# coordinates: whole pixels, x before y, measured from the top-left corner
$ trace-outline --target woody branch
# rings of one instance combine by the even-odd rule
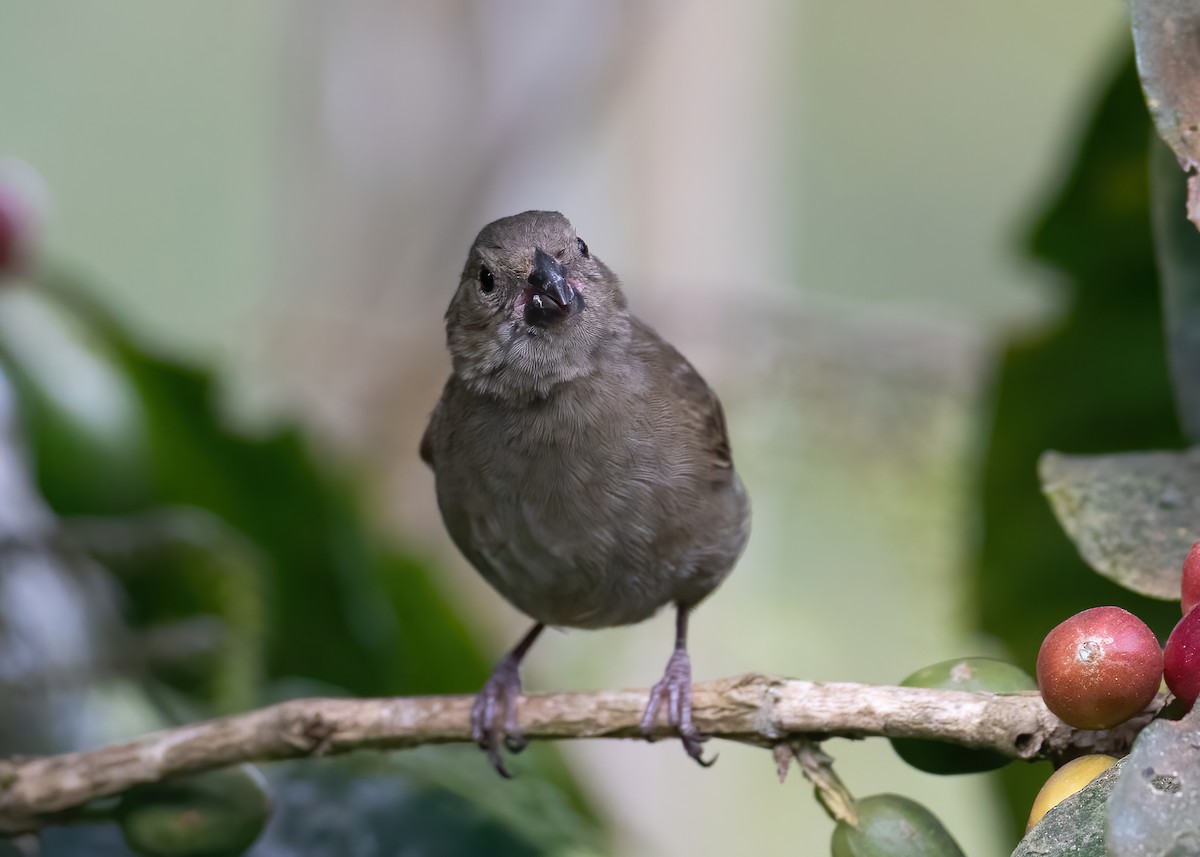
[[[94,750],[36,758],[0,760],[0,833],[12,834],[34,830],[52,820],[54,815],[138,785],[235,764],[337,754],[362,749],[390,750],[432,744],[470,741],[470,696],[431,696],[371,699],[301,699],[232,716],[151,733],[131,741]],[[1036,692],[1005,695],[844,683],[819,683],[750,674],[696,685],[694,692],[694,721],[706,736],[771,748],[796,735],[812,738],[877,736],[927,738],[975,748],[988,748],[1018,759],[1061,758],[1089,752],[1124,753],[1154,710],[1107,731],[1077,731],[1048,712]],[[647,690],[623,690],[588,693],[536,695],[522,698],[520,719],[528,739],[641,738],[638,725],[647,700]],[[661,723],[655,737],[669,737],[669,728]]]

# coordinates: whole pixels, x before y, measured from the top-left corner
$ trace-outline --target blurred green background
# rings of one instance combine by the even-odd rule
[[[486,220],[529,207],[560,208],[624,280],[634,308],[690,356],[725,399],[737,461],[755,502],[754,537],[739,570],[694,620],[693,658],[698,679],[754,670],[818,679],[893,683],[924,664],[966,654],[1007,657],[1029,670],[1042,633],[1077,608],[1110,601],[1138,610],[1164,635],[1167,612],[1088,576],[1037,491],[1034,463],[1040,450],[1099,451],[1178,445],[1163,359],[1145,196],[1146,117],[1130,71],[1123,5],[1092,0],[954,5],[929,0],[727,4],[396,2],[0,3],[0,153],[32,163],[51,192],[45,272],[35,287],[0,296],[0,347],[44,496],[97,561],[59,558],[69,594],[44,609],[86,630],[58,654],[90,676],[0,715],[0,750],[22,752],[97,742],[162,724],[306,693],[474,692],[525,621],[474,577],[443,534],[416,442],[446,372],[440,318],[468,243]],[[258,854],[367,833],[429,853],[822,854],[832,827],[800,782],[777,785],[766,753],[725,746],[713,771],[698,771],[675,746],[596,742],[535,750],[515,762],[517,785],[495,781],[471,747],[269,771],[283,806]],[[957,778],[935,778],[904,767],[884,741],[830,743],[844,780],[860,794],[895,790],[928,804],[975,857],[1010,853],[1041,765]],[[643,686],[657,679],[672,639],[669,616],[629,630],[550,635],[527,661],[529,689]],[[0,625],[16,640],[23,601],[0,592]],[[21,688],[37,664],[0,671],[0,680]],[[41,712],[72,710],[37,731]]]

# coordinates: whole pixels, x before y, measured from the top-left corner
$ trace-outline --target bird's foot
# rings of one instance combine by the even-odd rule
[[[705,759],[703,755],[703,739],[692,721],[692,688],[690,659],[685,648],[676,648],[669,660],[662,679],[651,689],[648,703],[640,725],[641,732],[650,740],[660,707],[665,703],[669,723],[677,728],[685,750],[689,756],[702,766],[709,767],[717,758]]]
[[[492,766],[504,778],[511,779],[512,775],[507,770],[500,755],[501,743],[512,753],[519,753],[528,744],[521,734],[517,719],[518,701],[522,691],[518,670],[519,660],[510,656],[501,661],[476,698],[471,711],[472,737],[481,749],[485,751]]]

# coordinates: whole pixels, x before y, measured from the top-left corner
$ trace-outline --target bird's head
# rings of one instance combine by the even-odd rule
[[[591,252],[569,221],[558,212],[529,211],[494,221],[482,229],[469,252],[456,293],[446,313],[447,340],[456,375],[478,390],[501,398],[524,399],[546,395],[556,385],[595,370],[597,349],[628,336],[629,326],[625,300],[615,275]]]

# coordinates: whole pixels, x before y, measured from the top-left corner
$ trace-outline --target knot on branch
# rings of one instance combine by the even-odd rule
[[[1021,732],[1014,737],[1013,744],[1014,748],[1018,757],[1024,760],[1030,760],[1035,759],[1041,747],[1041,742],[1038,735],[1027,732]]]
[[[305,755],[319,757],[327,754],[332,749],[332,739],[337,730],[335,725],[326,721],[320,711],[309,713],[302,713],[294,717],[280,732],[283,741]]]

